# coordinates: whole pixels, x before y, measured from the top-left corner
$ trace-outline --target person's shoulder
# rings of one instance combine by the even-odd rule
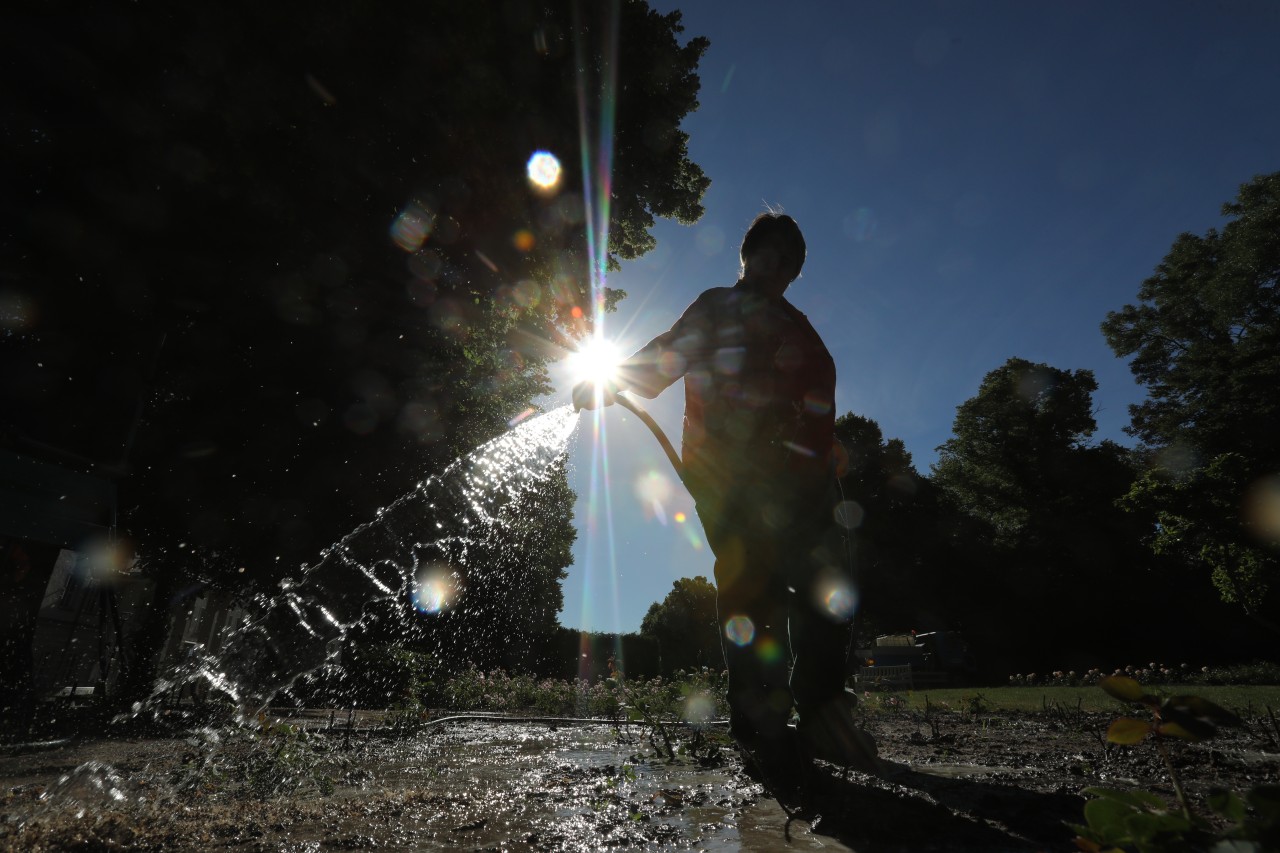
[[[808,323],[808,318],[806,314],[799,309],[792,303],[784,297],[780,297],[779,302],[785,312],[795,317],[803,319]]]
[[[711,288],[702,292],[697,299],[697,301],[714,301],[735,298],[739,293],[739,289],[735,287],[726,286]]]
[[[728,304],[736,300],[739,294],[735,287],[715,287],[704,291],[698,295],[690,306],[690,310],[707,311]]]

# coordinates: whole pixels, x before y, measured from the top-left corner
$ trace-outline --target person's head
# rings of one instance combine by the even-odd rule
[[[749,227],[741,245],[740,258],[744,277],[756,277],[774,279],[786,285],[799,276],[806,257],[806,245],[802,234],[794,219],[787,215],[768,211],[757,216]]]

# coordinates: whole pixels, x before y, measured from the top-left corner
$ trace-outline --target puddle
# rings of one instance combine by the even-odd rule
[[[991,766],[960,764],[920,764],[908,767],[902,765],[908,771],[926,775],[955,779],[978,778],[986,777],[1003,776],[1018,772],[1016,768],[1004,766]]]
[[[261,738],[252,730],[221,734],[208,745],[199,737],[88,741],[0,757],[0,849],[197,849],[246,851],[447,850],[562,851],[657,849],[746,851],[787,849],[785,809],[742,774],[737,754],[725,748],[721,767],[657,761],[645,728],[563,722],[456,719],[438,722],[415,736],[384,737],[368,719],[348,734],[326,731],[318,717],[295,720],[297,728],[312,722],[306,748],[287,761],[268,761],[295,741]],[[1098,753],[1093,729],[1069,732],[1022,725],[1022,740],[994,745],[955,724],[954,740],[928,744],[906,727],[881,724],[878,733],[889,768],[880,779],[823,764],[804,795],[804,816],[790,822],[791,848],[909,853],[1069,850],[1071,822],[1079,822],[1087,788],[1098,785],[1160,791],[1162,769],[1148,750]],[[1221,747],[1181,749],[1188,786],[1201,801],[1212,785],[1237,788],[1276,779],[1278,758],[1257,739],[1239,733]],[[274,784],[287,771],[282,787],[266,791],[251,784],[255,772]]]
[[[338,835],[359,835],[364,844],[376,847],[412,842],[433,849],[526,849],[597,850],[603,847],[675,846],[718,851],[765,850],[784,844],[783,831],[787,818],[780,806],[726,768],[706,768],[693,764],[670,764],[654,761],[635,730],[620,736],[606,726],[551,727],[543,725],[456,723],[393,747],[375,782],[382,789],[413,788],[416,795],[396,826],[381,827],[364,822],[338,825]],[[790,826],[793,848],[848,850],[832,839],[816,836],[798,820]],[[295,834],[292,842],[311,840]]]

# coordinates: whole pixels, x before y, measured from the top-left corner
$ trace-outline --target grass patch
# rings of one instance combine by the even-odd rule
[[[1056,706],[1074,710],[1078,707],[1085,712],[1117,712],[1128,710],[1128,706],[1109,696],[1098,687],[1034,686],[1028,687],[955,688],[903,691],[894,694],[902,701],[905,710],[925,710],[927,697],[928,705],[936,710],[973,711],[1037,711]],[[1199,684],[1195,685],[1164,685],[1150,690],[1161,695],[1193,694],[1238,712],[1251,709],[1253,714],[1264,713],[1268,706],[1280,713],[1280,686],[1223,686]],[[883,710],[891,712],[878,698],[887,695],[874,693],[863,697],[863,707],[874,713]]]

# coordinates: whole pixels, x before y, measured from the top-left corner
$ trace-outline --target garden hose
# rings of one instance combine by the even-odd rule
[[[652,416],[635,402],[623,393],[619,393],[614,396],[615,402],[633,413],[647,426],[657,439],[681,481],[684,482],[684,469],[682,461],[671,442]]]

